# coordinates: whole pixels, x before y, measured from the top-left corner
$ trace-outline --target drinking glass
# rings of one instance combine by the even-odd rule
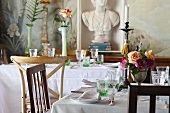
[[[83,58],[83,67],[89,67],[90,65],[90,58],[91,57],[87,56]]]
[[[30,57],[37,57],[37,49],[29,49],[29,53]]]
[[[83,60],[84,56],[84,50],[76,50],[76,58],[78,61],[79,66],[81,66],[81,61]]]
[[[168,82],[169,70],[169,66],[156,66],[157,73],[163,75],[165,79],[165,81],[163,82],[167,83]]]
[[[48,48],[48,56],[50,57],[54,57],[55,55],[55,48]]]
[[[118,84],[120,81],[120,72],[119,68],[111,68],[113,69],[108,69],[107,72],[107,76],[109,87],[110,88],[115,87],[117,83]]]
[[[156,72],[150,74],[152,74],[152,83],[156,85],[164,85],[164,81],[165,81],[164,75],[163,75],[159,73],[154,73]],[[158,96],[155,98],[160,101],[162,99]]]
[[[99,92],[100,96],[108,96],[108,80],[97,80],[97,92]]]
[[[103,64],[104,62],[104,55],[98,55],[97,58],[97,64]]]
[[[92,59],[94,59],[93,65],[96,65],[96,59],[98,55],[98,49],[92,49],[90,50]]]
[[[111,107],[113,104],[115,95],[117,91],[116,91],[115,87],[111,88],[108,88],[108,95],[110,103],[109,104]]]

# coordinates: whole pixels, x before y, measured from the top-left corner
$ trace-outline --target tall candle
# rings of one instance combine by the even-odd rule
[[[81,0],[77,0],[77,21],[78,19],[77,24],[77,49],[80,50],[81,48]]]
[[[129,6],[125,5],[125,22],[129,22]]]

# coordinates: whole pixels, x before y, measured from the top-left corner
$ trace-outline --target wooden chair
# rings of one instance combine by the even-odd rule
[[[128,109],[128,113],[137,113],[137,96],[150,96],[150,104],[149,113],[155,113],[156,101],[156,96],[170,96],[170,86],[150,86],[152,85],[146,86],[136,86],[130,85],[129,88],[129,94]],[[169,113],[170,113],[170,106],[169,108]],[[170,101],[170,98],[169,99]]]
[[[3,61],[4,64],[8,64],[7,55],[6,50],[6,46],[4,44],[0,44],[0,51],[1,49],[0,54],[2,55]]]
[[[55,73],[59,70],[61,69],[60,74],[60,82],[59,91],[58,93],[49,88],[49,92],[53,95],[58,99],[60,99],[63,95],[63,78],[64,74],[65,64],[68,60],[67,57],[49,57],[45,56],[35,57],[16,56],[11,56],[11,61],[15,63],[15,65],[19,68],[21,81],[21,91],[22,95],[21,93],[22,99],[22,113],[26,113],[27,105],[26,98],[27,100],[28,95],[26,90],[24,78],[24,74],[26,73],[26,69],[24,67],[23,68],[21,64],[39,64],[43,63],[48,64],[59,64],[47,75],[47,79],[49,78]]]
[[[28,67],[26,71],[28,87],[30,100],[30,104],[31,108],[30,109],[31,113],[46,113],[50,111],[50,105],[48,93],[47,84],[46,73],[45,64],[41,64],[34,66],[29,68]]]

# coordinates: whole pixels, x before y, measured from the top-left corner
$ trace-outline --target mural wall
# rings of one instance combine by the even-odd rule
[[[170,4],[169,0],[128,0],[129,7],[130,11],[129,17],[131,29],[132,28],[136,29],[128,34],[130,34],[130,44],[131,50],[135,50],[135,46],[142,42],[143,46],[142,45],[143,49],[153,49],[157,56],[170,56],[170,32],[169,34],[170,28],[170,19],[169,21],[170,13],[168,12],[170,9]],[[0,43],[5,43],[8,48],[8,55],[19,54],[23,54],[26,46],[27,38],[27,28],[26,23],[28,23],[28,20],[25,15],[28,13],[24,11],[24,3],[30,0],[0,0],[0,29]],[[68,8],[72,10],[72,29],[69,30],[69,34],[67,38],[68,44],[68,49],[76,49],[77,33],[77,16],[76,18],[77,12],[77,8],[76,4],[77,4],[75,0],[51,0],[51,2],[48,6],[49,10],[48,15],[48,35],[51,46],[57,49],[61,49],[61,34],[58,30],[60,23],[53,24],[54,12],[53,14],[54,9],[59,8]],[[41,42],[42,30],[42,19],[39,19],[34,22],[32,37],[32,48],[36,48],[40,51],[42,48]],[[39,17],[42,18],[42,14],[40,14]],[[44,5],[40,5],[41,8]],[[123,26],[119,26],[122,28]]]
[[[170,4],[169,0],[128,0],[129,7],[130,13],[129,19],[130,17],[130,26],[135,29],[135,30],[130,33],[130,39],[131,49],[134,49],[136,45],[140,43],[141,41],[143,44],[143,49],[153,49],[156,54],[156,56],[170,56],[170,32],[169,34],[170,28],[170,18],[169,20],[170,14],[169,12],[170,8]]]
[[[0,13],[2,15],[0,18],[1,25],[0,28],[0,33],[1,35],[0,42],[6,44],[8,49],[8,54],[10,55],[17,54],[21,55],[24,54],[24,51],[26,47],[27,39],[27,28],[26,24],[30,23],[29,22],[29,21],[26,17],[26,16],[29,12],[23,9],[27,9],[26,5],[23,5],[27,2],[33,1],[35,0],[1,0],[0,5],[1,8]],[[76,34],[77,34],[76,27],[77,27],[76,22],[76,6],[74,2],[70,0],[50,0],[51,2],[48,6],[48,39],[51,46],[57,49],[61,49],[61,32],[58,31],[58,27],[60,27],[60,23],[54,22],[56,23],[53,22],[55,14],[59,13],[59,9],[62,8],[68,8],[72,10],[72,29],[69,29],[68,34],[69,34],[67,37],[68,49],[76,49],[76,43],[77,39]],[[41,42],[42,30],[42,22],[43,12],[38,15],[39,20],[38,18],[33,24],[32,33],[32,40],[31,42],[32,48],[36,48],[40,51],[42,48]],[[43,4],[39,4],[39,8],[43,8]]]

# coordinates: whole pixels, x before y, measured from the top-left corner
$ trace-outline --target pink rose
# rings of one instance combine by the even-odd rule
[[[129,63],[133,63],[133,64],[139,59],[141,59],[141,55],[140,52],[134,51],[133,51],[129,53],[128,54]]]
[[[125,57],[123,57],[122,60],[121,65],[123,70],[127,69],[126,65],[127,61]]]

